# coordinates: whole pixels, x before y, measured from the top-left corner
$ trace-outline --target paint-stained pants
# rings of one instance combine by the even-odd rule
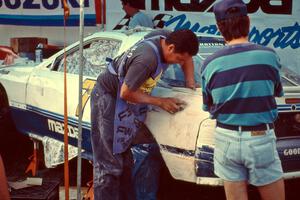
[[[163,164],[163,160],[159,150],[159,146],[155,143],[148,144],[140,144],[136,145],[131,148],[133,154],[134,162],[134,167],[132,171],[132,175],[134,187],[135,195],[137,200],[157,200],[157,196],[159,185],[159,181],[161,168]]]
[[[91,95],[91,138],[93,153],[94,177],[94,194],[95,200],[130,200],[135,199],[131,179],[131,171],[133,164],[132,155],[130,150],[126,151],[125,153],[113,155],[112,151],[114,127],[114,119],[116,99],[110,94],[104,91],[99,84],[96,84]]]

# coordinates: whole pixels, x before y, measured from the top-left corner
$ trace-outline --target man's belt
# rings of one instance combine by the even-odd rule
[[[244,126],[232,125],[224,124],[220,122],[217,122],[217,127],[218,127],[231,130],[240,131],[238,130],[245,131],[261,131],[268,130],[268,125],[270,130],[274,128],[274,124],[272,123],[265,124],[261,124],[253,126]]]

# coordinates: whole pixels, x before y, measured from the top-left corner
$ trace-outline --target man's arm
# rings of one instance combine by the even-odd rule
[[[190,59],[186,61],[186,62],[181,65],[181,67],[184,73],[186,85],[186,87],[190,88],[195,89],[196,85],[195,87],[194,72],[194,65],[192,57],[190,57]]]
[[[142,92],[139,89],[135,91],[130,90],[126,83],[123,83],[122,87],[121,85],[120,97],[126,101],[128,101],[134,103],[149,104],[157,106],[170,113],[173,114],[183,109],[184,105],[186,105],[187,104],[183,101],[179,99],[175,98],[167,98],[155,97]]]

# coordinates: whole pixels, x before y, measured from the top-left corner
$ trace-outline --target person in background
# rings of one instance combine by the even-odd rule
[[[281,66],[278,56],[273,49],[248,42],[248,37],[250,24],[250,20],[247,14],[247,8],[245,4],[242,0],[222,0],[215,4],[213,10],[217,23],[218,28],[225,40],[227,45],[223,49],[216,52],[205,60],[201,69],[203,100],[203,109],[210,113],[211,118],[216,119],[217,123],[215,133],[214,168],[215,174],[224,180],[225,195],[228,200],[248,200],[247,185],[250,184],[257,186],[262,199],[284,200],[285,196],[282,165],[276,147],[276,139],[273,123],[278,116],[275,98],[283,96],[283,90],[279,73]]]
[[[135,26],[140,26],[152,28],[154,27],[154,25],[151,18],[147,15],[139,10],[140,0],[121,0],[123,9],[126,13],[128,15],[131,17],[128,27],[128,29],[131,29],[137,27]]]
[[[195,34],[189,30],[180,30],[175,32],[161,31],[150,33],[151,37],[141,41],[125,52],[110,62],[106,71],[98,76],[96,84],[91,94],[91,139],[93,152],[94,182],[94,190],[95,200],[103,199],[108,200],[131,199],[136,199],[134,194],[131,175],[132,171],[132,156],[130,148],[138,130],[142,125],[145,119],[147,112],[147,105],[155,105],[168,112],[174,114],[182,109],[185,104],[182,100],[176,98],[160,97],[151,96],[150,94],[165,69],[171,64],[177,63],[181,64],[183,72],[191,87],[193,87],[194,71],[192,56],[198,53],[198,40]]]
[[[5,173],[4,165],[3,164],[1,154],[0,156],[0,199],[3,200],[8,200],[10,199],[9,194],[7,182],[6,178]]]

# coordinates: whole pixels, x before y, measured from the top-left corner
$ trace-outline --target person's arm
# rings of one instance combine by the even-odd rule
[[[18,57],[11,49],[4,47],[0,47],[0,51],[1,51],[14,56],[17,57]]]
[[[213,103],[213,99],[212,98],[211,93],[207,87],[209,79],[208,81],[207,78],[206,73],[204,69],[206,64],[204,63],[201,70],[201,81],[202,93],[203,103],[202,108],[204,111],[208,111],[209,112],[211,107]]]
[[[127,83],[123,83],[122,87],[121,85],[120,97],[126,101],[133,103],[149,104],[157,106],[170,113],[173,114],[183,109],[186,104],[185,102],[179,99],[175,98],[169,98],[155,97],[142,92],[139,89],[135,91],[130,90],[130,88],[125,84]]]
[[[7,53],[6,57],[5,58],[3,64],[5,65],[9,65],[14,63],[14,59],[18,57],[18,55],[14,53],[11,49],[3,47],[0,47],[0,51]]]
[[[284,96],[284,93],[281,81],[280,71],[282,66],[280,60],[279,56],[276,53],[275,56],[276,54],[277,63],[277,67],[278,67],[275,79],[274,90],[274,96],[276,97],[280,97]]]
[[[190,59],[185,62],[185,63],[181,65],[181,67],[184,73],[186,85],[186,87],[193,89],[195,89],[196,85],[195,87],[194,72],[194,65],[192,57],[190,57]]]
[[[8,200],[10,199],[7,185],[7,181],[6,179],[4,167],[1,156],[0,157],[0,199],[3,200]]]

